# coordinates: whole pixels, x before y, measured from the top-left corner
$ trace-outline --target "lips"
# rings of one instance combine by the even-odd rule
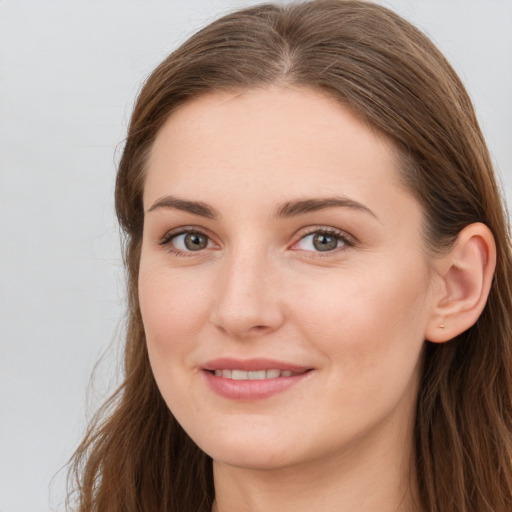
[[[306,379],[312,373],[312,368],[274,360],[264,359],[238,360],[226,358],[210,361],[204,365],[203,372],[210,387],[216,394],[228,399],[242,401],[252,401],[267,398],[287,390]]]

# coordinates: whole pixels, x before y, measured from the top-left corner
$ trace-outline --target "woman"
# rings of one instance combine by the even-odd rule
[[[486,146],[465,88],[441,54],[424,35],[389,10],[366,2],[323,0],[282,7],[266,5],[243,10],[211,23],[168,57],[147,80],[135,107],[117,179],[116,202],[118,217],[125,232],[130,306],[126,346],[124,382],[75,454],[78,511],[290,511],[310,510],[391,511],[509,511],[512,504],[512,454],[510,286],[512,271],[507,223]]]

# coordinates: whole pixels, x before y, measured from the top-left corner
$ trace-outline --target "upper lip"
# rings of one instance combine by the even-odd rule
[[[219,358],[207,362],[203,365],[203,369],[209,371],[228,369],[235,370],[255,371],[260,370],[275,369],[283,371],[289,370],[295,373],[301,373],[311,369],[311,367],[265,358],[240,359],[230,358]]]

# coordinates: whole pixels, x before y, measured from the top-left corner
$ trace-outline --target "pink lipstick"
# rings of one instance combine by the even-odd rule
[[[241,401],[250,401],[264,399],[286,390],[302,381],[310,376],[312,368],[269,359],[260,359],[240,360],[228,358],[223,358],[210,361],[203,366],[203,373],[211,389],[224,398]]]

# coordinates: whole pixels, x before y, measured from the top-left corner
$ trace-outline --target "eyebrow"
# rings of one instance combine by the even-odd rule
[[[211,219],[215,219],[219,216],[216,210],[212,207],[202,202],[186,200],[172,196],[167,196],[160,198],[148,209],[148,213],[160,208],[169,208],[184,211],[196,215]]]
[[[280,206],[275,213],[275,217],[280,218],[287,218],[313,212],[329,208],[342,207],[364,212],[368,213],[374,217],[377,218],[374,212],[364,205],[356,201],[349,198],[337,196],[337,197],[303,199],[287,202]]]
[[[301,199],[286,202],[278,207],[274,214],[274,218],[288,218],[297,216],[308,213],[330,208],[341,207],[368,213],[377,219],[377,217],[374,212],[364,205],[356,201],[349,198],[336,196],[338,197]],[[203,202],[183,199],[171,195],[160,198],[148,209],[148,213],[160,208],[169,208],[179,210],[210,219],[215,219],[219,217],[218,213],[214,208]]]

